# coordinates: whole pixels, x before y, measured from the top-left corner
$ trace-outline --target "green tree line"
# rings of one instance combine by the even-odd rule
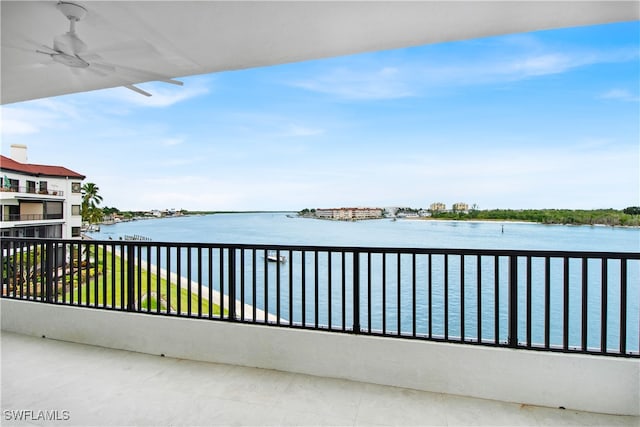
[[[525,210],[498,209],[486,210],[472,210],[468,212],[432,212],[432,218],[439,219],[472,220],[523,221],[547,224],[599,225],[618,226],[640,226],[640,207],[632,207],[622,210],[608,209],[586,210],[555,209]]]

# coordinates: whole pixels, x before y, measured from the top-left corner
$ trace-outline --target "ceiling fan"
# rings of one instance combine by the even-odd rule
[[[143,76],[149,80],[155,80],[181,86],[183,82],[171,79],[154,73],[108,63],[101,61],[101,56],[88,50],[87,46],[79,37],[76,32],[76,23],[82,19],[88,13],[86,8],[73,2],[59,1],[55,7],[68,19],[70,24],[69,31],[54,38],[52,47],[44,45],[37,45],[36,53],[47,55],[54,61],[68,67],[76,73],[82,69],[103,76],[129,71]],[[151,96],[151,94],[131,84],[126,82],[122,86],[145,96]]]

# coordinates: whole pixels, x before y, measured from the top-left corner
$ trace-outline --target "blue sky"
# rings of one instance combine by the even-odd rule
[[[475,203],[481,208],[622,208],[640,203],[640,22],[624,23],[520,34],[424,46],[246,70],[182,78],[183,88],[156,82],[140,86],[155,95],[148,99],[121,87],[2,106],[2,154],[8,155],[11,143],[27,144],[30,163],[63,165],[81,173],[99,186],[105,205],[127,210],[177,208],[193,210],[297,210],[307,207],[370,206],[426,207],[434,201]]]

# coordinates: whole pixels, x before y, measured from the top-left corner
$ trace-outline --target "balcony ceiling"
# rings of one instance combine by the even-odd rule
[[[378,2],[340,1],[325,2],[291,1],[79,1],[87,10],[87,15],[76,24],[77,36],[88,46],[83,55],[91,65],[84,69],[74,69],[53,61],[50,56],[34,52],[40,45],[53,46],[53,38],[69,31],[69,22],[56,6],[57,1],[4,1],[0,3],[1,25],[1,88],[0,99],[3,104],[156,80],[278,64],[357,53],[536,30],[634,20],[640,19],[640,1],[471,1],[382,1]],[[101,68],[95,62],[109,65]]]

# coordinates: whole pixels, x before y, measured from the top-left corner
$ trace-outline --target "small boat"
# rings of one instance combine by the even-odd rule
[[[286,261],[286,257],[282,255],[279,256],[275,253],[268,253],[267,256],[267,261],[272,262],[276,262],[285,263]]]

